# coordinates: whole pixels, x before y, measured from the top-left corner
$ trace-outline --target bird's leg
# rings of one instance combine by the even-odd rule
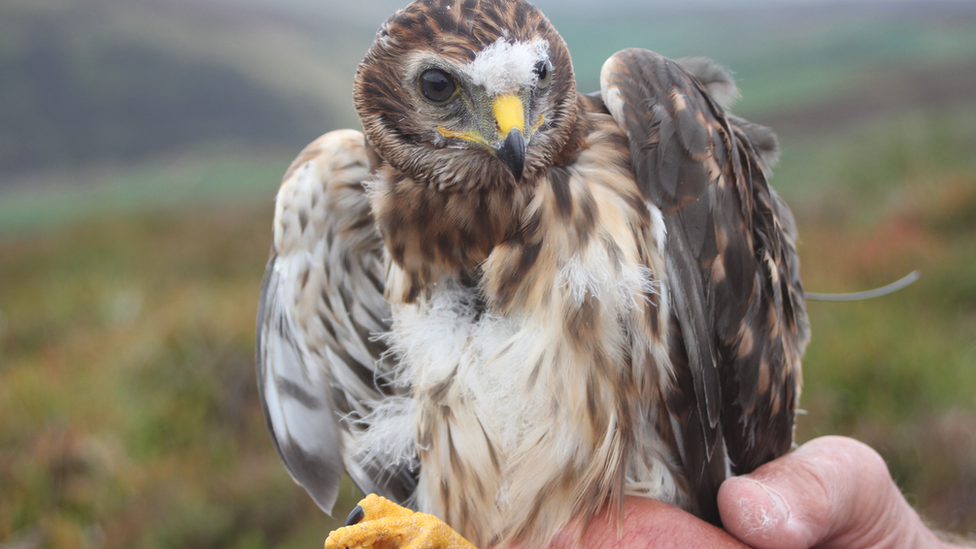
[[[374,494],[370,494],[359,503],[349,516],[344,527],[331,532],[325,543],[325,549],[476,549],[473,545],[438,518],[432,515],[412,511]]]

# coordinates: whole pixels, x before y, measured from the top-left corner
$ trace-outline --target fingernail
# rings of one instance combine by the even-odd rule
[[[766,494],[772,505],[770,511],[775,510],[777,516],[781,518],[782,522],[785,523],[789,520],[790,516],[789,508],[785,501],[785,499],[774,490],[761,482],[749,479],[752,482]]]

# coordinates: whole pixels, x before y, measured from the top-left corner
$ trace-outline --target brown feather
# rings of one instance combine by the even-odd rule
[[[699,81],[668,59],[644,50],[626,50],[617,54],[604,70],[604,94],[613,89],[610,108],[629,134],[638,180],[648,197],[663,208],[668,231],[669,272],[675,279],[671,290],[680,297],[676,318],[684,341],[673,341],[672,350],[680,388],[669,397],[669,407],[685,430],[683,458],[689,466],[703,459],[709,464],[727,459],[717,452],[724,447],[733,474],[745,473],[790,449],[793,419],[799,388],[799,359],[809,337],[795,248],[795,230],[790,213],[766,182],[767,162],[775,157],[775,136],[739,119],[728,119]],[[703,514],[717,521],[713,496],[726,474],[717,464],[689,473],[698,487]],[[686,408],[696,400],[698,404],[689,416]],[[648,105],[645,114],[633,106]]]

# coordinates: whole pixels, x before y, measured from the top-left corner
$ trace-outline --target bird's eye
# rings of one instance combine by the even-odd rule
[[[431,102],[437,104],[441,104],[445,103],[453,97],[457,89],[456,81],[445,71],[438,69],[430,69],[422,73],[419,78],[419,84],[421,92],[426,99]]]
[[[552,77],[552,63],[548,60],[540,61],[536,66],[535,71],[537,75],[537,87],[540,89],[546,89],[550,85]]]

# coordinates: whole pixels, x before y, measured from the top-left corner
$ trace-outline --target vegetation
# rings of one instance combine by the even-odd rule
[[[89,134],[59,133],[57,112],[42,107],[16,114],[7,101],[0,104],[0,543],[22,541],[28,547],[318,547],[336,522],[324,516],[286,474],[266,433],[253,375],[254,318],[268,248],[275,185],[294,153],[279,153],[325,122],[283,123],[267,144],[244,137],[228,146],[233,133],[167,140],[144,131],[157,150],[135,165],[126,154],[102,156],[73,146],[84,170],[72,169],[74,161],[10,177],[10,121],[19,116],[71,141]],[[813,338],[807,352],[797,442],[824,434],[854,435],[879,449],[908,498],[939,528],[976,532],[976,156],[976,71],[959,71],[976,64],[972,35],[976,18],[942,11],[911,25],[895,14],[873,27],[864,13],[847,16],[848,25],[803,25],[787,15],[672,15],[673,26],[635,17],[622,33],[605,32],[609,21],[553,14],[573,49],[578,72],[593,75],[607,51],[588,59],[584,52],[637,44],[671,55],[710,54],[738,69],[744,96],[739,112],[782,129],[783,154],[773,182],[798,215],[804,283],[811,292],[852,291],[882,285],[918,268],[923,279],[896,295],[857,304],[810,303]],[[342,59],[317,60],[331,50],[310,38],[310,28],[328,19],[318,13],[307,26],[289,11],[232,24],[183,3],[188,13],[165,9],[166,2],[140,0],[114,12],[116,20],[88,22],[107,33],[126,28],[139,64],[175,81],[186,77],[185,67],[219,66],[254,99],[245,108],[277,114],[311,105],[326,119],[352,125],[347,96],[329,93],[319,104],[310,90],[336,73],[348,80],[372,30],[344,45]],[[0,73],[5,84],[16,79],[5,10],[19,9],[40,21],[67,8],[60,0],[0,5]],[[97,62],[76,67],[109,95],[142,89],[128,70],[113,84]],[[315,65],[304,84],[284,60],[299,50]],[[234,48],[249,27],[269,51],[264,57]],[[151,122],[103,110],[93,120],[133,124],[119,136]],[[341,517],[359,496],[348,483],[336,508]],[[761,28],[774,28],[784,47],[770,48],[757,37]],[[173,97],[195,102],[195,83],[173,87]],[[720,18],[734,16],[742,32],[730,36]],[[377,22],[349,25],[335,33],[356,34]],[[929,93],[906,94],[923,76]],[[637,35],[649,27],[660,47]],[[837,22],[840,16],[830,11],[820,21]],[[347,94],[345,80],[328,84]],[[342,16],[353,22],[364,15],[351,11]],[[145,116],[178,116],[164,109]],[[153,13],[152,23],[135,15]],[[823,113],[844,113],[839,121]]]
[[[113,220],[85,222],[38,238],[8,240],[0,247],[3,313],[0,406],[0,538],[36,533],[53,547],[264,547],[298,535],[319,544],[329,529],[307,497],[291,483],[270,445],[257,399],[253,373],[253,327],[260,276],[268,244],[269,208],[265,207],[199,208],[186,212],[128,215]]]
[[[799,418],[797,436],[800,441],[824,434],[848,434],[869,443],[881,452],[906,495],[925,515],[940,526],[966,532],[976,531],[976,426],[976,265],[976,164],[968,154],[976,134],[968,117],[960,114],[955,123],[913,117],[857,132],[814,153],[823,163],[822,175],[837,178],[816,193],[788,186],[788,195],[808,196],[807,200],[791,200],[799,219],[804,284],[813,291],[849,291],[883,285],[916,268],[923,274],[919,282],[897,294],[876,300],[847,304],[809,303],[813,335],[804,363],[805,386],[801,404],[809,413]]]

